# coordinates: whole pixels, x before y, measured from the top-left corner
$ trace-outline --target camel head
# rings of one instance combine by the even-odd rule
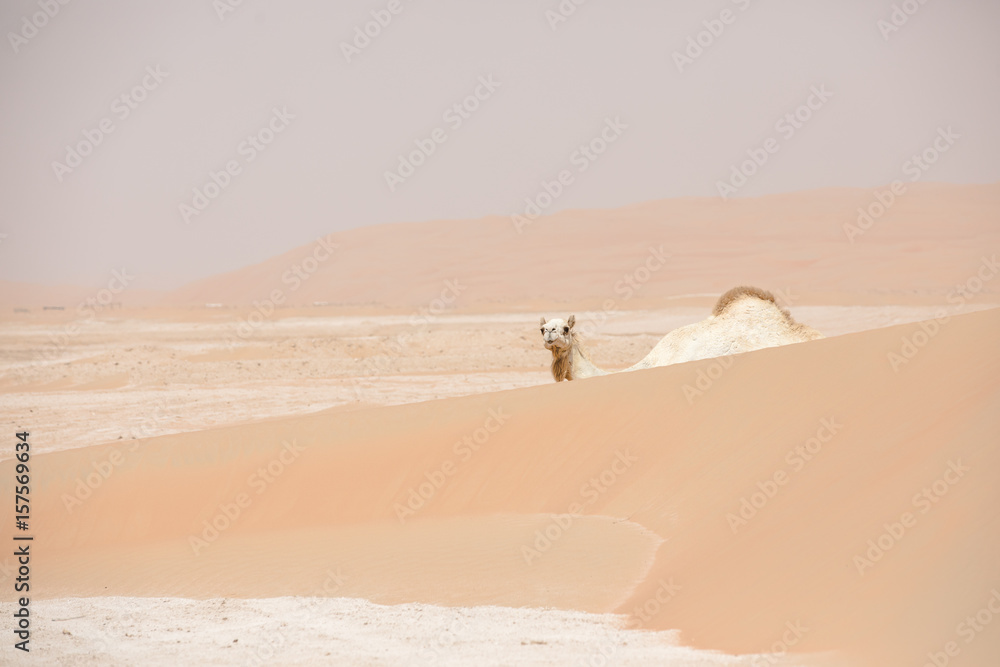
[[[564,351],[569,350],[572,346],[572,333],[575,322],[575,315],[572,315],[565,321],[559,318],[555,318],[547,321],[545,317],[541,317],[541,331],[545,347],[550,350],[557,351]]]

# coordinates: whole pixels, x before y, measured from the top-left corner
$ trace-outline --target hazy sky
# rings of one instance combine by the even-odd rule
[[[564,169],[573,177],[546,212],[569,208],[610,207],[675,196],[712,196],[750,152],[768,159],[735,194],[746,196],[827,186],[878,186],[902,177],[910,156],[932,146],[940,128],[953,128],[951,145],[922,180],[964,183],[1000,181],[1000,3],[995,0],[825,0],[709,0],[697,2],[574,0],[378,0],[372,1],[260,0],[143,0],[5,0],[0,6],[0,118],[0,279],[47,283],[105,284],[113,269],[125,267],[137,276],[134,287],[164,288],[259,261],[332,231],[385,222],[514,214]],[[391,190],[386,177],[419,142],[435,151]],[[349,55],[343,50],[374,16],[388,24]],[[577,149],[593,140],[602,149],[602,131],[611,142],[592,161]],[[212,200],[197,200],[214,173],[223,185]],[[185,216],[180,207],[208,203],[202,212]],[[565,20],[555,21],[560,6],[576,8]],[[67,146],[78,147],[85,156],[67,158]],[[451,108],[471,96],[461,114]],[[781,121],[798,110],[802,121]]]

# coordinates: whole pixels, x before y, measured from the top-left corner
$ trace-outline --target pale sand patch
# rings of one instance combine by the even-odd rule
[[[348,665],[368,666],[429,665],[481,666],[536,665],[708,667],[792,666],[814,664],[804,657],[736,656],[678,646],[676,632],[626,630],[623,616],[537,608],[479,607],[445,607],[421,604],[385,606],[354,598],[297,597],[194,600],[171,598],[102,597],[45,600],[32,604],[36,627],[30,656],[4,650],[13,665],[94,666],[119,665],[170,666],[185,664],[224,665]],[[8,618],[13,605],[0,602],[0,614]]]

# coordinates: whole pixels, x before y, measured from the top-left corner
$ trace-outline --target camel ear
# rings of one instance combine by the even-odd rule
[[[541,318],[540,325],[544,327],[547,321],[545,317],[543,315]]]
[[[570,315],[570,316],[567,322],[569,327],[572,329],[575,323],[575,315]]]

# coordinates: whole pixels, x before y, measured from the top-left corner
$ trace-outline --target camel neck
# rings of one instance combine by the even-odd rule
[[[575,341],[569,351],[564,353],[553,350],[552,374],[557,381],[566,380],[574,380],[608,374],[594,365],[586,354],[581,348],[579,342]]]
[[[607,373],[593,364],[577,343],[573,346],[572,353],[572,369],[573,379],[577,379],[602,375],[606,375]]]

